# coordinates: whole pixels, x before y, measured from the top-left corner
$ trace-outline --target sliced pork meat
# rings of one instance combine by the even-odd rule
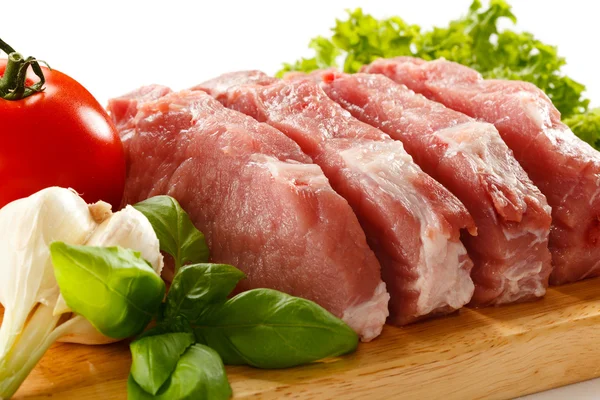
[[[111,117],[119,129],[120,136],[123,143],[126,154],[129,166],[128,140],[133,136],[135,129],[134,117],[137,113],[139,103],[155,100],[171,92],[171,89],[165,86],[157,85],[149,85],[140,88],[120,97],[109,100],[109,107]]]
[[[400,142],[392,140],[387,134],[359,121],[330,99],[316,83],[310,80],[289,82],[281,81],[265,86],[254,85],[256,74],[249,75],[248,85],[238,86],[242,73],[238,73],[235,80],[228,74],[196,87],[212,93],[228,107],[247,114],[280,130],[300,145],[323,170],[335,190],[349,201],[367,235],[367,239],[380,261],[384,280],[390,293],[390,323],[403,325],[428,316],[452,312],[470,301],[473,293],[473,284],[469,275],[472,264],[460,239],[460,229],[468,226],[474,229],[474,224],[467,211],[458,199],[420,169],[406,152]]]
[[[485,80],[474,70],[458,64],[442,60],[428,62],[411,57],[378,61],[365,68],[370,72],[382,73],[420,93],[449,107],[474,117],[494,124],[509,147],[532,180],[546,196],[551,207],[553,220],[549,243],[554,265],[550,283],[561,284],[600,275],[600,154],[589,145],[575,136],[561,121],[559,112],[544,93],[532,84],[518,81]]]
[[[130,137],[126,144],[130,155],[125,196],[125,202],[132,203],[157,195],[166,194],[177,199],[190,215],[193,222],[205,235],[211,251],[212,261],[236,265],[248,275],[240,284],[238,290],[266,287],[313,300],[344,320],[360,334],[363,340],[370,340],[379,334],[388,314],[387,307],[389,296],[381,279],[379,263],[367,244],[365,235],[348,203],[332,189],[321,169],[292,141],[276,129],[235,111],[229,110],[204,92],[185,91],[167,94],[155,100],[143,102],[131,95],[110,104],[118,104],[122,111],[128,98],[137,109],[134,119],[115,119],[118,125],[129,130]],[[113,116],[124,115],[111,106]]]
[[[267,85],[278,82],[278,79],[270,76],[263,72],[258,70],[252,70],[250,71],[236,71],[223,74],[213,79],[206,81],[190,89],[193,90],[201,90],[209,93],[218,100],[221,101],[221,96],[226,96],[228,89],[234,86],[244,84]]]
[[[449,109],[438,103],[431,101],[382,75],[357,74],[353,75],[325,73],[321,84],[327,94],[359,119],[381,129],[392,137],[403,142],[407,151],[424,171],[440,182],[460,199],[472,215],[477,226],[478,236],[463,235],[463,239],[474,265],[472,276],[476,286],[472,304],[479,306],[508,303],[535,299],[545,294],[551,269],[548,237],[551,220],[550,211],[545,198],[532,183],[512,155],[493,125],[476,121],[465,115]]]

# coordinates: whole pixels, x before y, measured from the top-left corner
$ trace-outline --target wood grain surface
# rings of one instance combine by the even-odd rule
[[[381,337],[370,343],[360,345],[356,354],[288,370],[261,370],[244,367],[228,367],[228,375],[236,398],[243,399],[393,399],[507,399],[593,378],[600,375],[600,280],[595,279],[549,290],[547,297],[539,302],[476,310],[467,308],[454,315],[401,328],[386,326]],[[55,344],[21,387],[15,399],[125,399],[130,359],[127,343],[102,346],[87,346],[67,344]]]

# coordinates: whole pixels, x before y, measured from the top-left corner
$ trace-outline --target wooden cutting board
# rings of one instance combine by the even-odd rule
[[[287,398],[302,399],[447,399],[507,399],[593,378],[600,376],[600,280],[596,279],[549,290],[545,299],[532,303],[477,310],[465,309],[455,315],[402,328],[386,326],[381,337],[370,343],[360,345],[356,353],[345,357],[287,370],[261,370],[244,367],[228,367],[227,371],[236,398],[271,399]],[[16,399],[125,399],[130,359],[127,343],[102,346],[86,346],[67,344],[54,345],[18,391]]]

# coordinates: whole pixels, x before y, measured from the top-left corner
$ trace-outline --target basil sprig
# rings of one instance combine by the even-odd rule
[[[71,246],[58,242],[51,245],[52,260],[61,292],[73,312],[83,315],[102,333],[113,338],[124,338],[140,333],[155,316],[156,326],[142,334],[130,345],[133,361],[128,382],[128,399],[228,399],[232,394],[223,364],[244,364],[261,368],[284,368],[312,362],[323,358],[344,354],[355,350],[358,342],[357,334],[343,322],[315,303],[269,289],[253,289],[228,299],[240,280],[245,278],[244,273],[233,266],[222,264],[208,264],[208,248],[202,234],[193,225],[189,217],[175,200],[164,195],[145,201],[134,206],[150,220],[160,241],[161,250],[173,256],[177,268],[170,290],[165,300],[165,284],[138,252],[117,247],[104,248],[85,246]]]

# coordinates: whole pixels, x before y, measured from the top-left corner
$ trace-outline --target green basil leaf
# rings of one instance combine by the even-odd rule
[[[164,319],[173,319],[179,316],[183,316],[191,321],[198,319],[208,304],[225,301],[238,282],[245,277],[244,273],[232,266],[224,264],[193,264],[182,267],[175,276],[167,296],[164,314]]]
[[[166,320],[159,320],[157,325],[139,335],[136,339],[140,339],[144,337],[152,336],[169,333],[193,333],[193,330],[188,319],[183,316],[179,316]]]
[[[146,337],[156,336],[164,334],[174,333],[187,332],[193,332],[193,330],[185,331],[187,330],[173,330],[169,325],[165,324],[160,324],[155,326],[150,329],[146,330],[136,337],[136,341]]]
[[[242,293],[222,304],[214,305],[201,319],[193,324],[197,340],[215,349],[221,356],[226,364],[246,364],[261,368],[284,368],[308,363],[328,357],[336,356],[354,351],[358,343],[358,338],[355,332],[343,322],[315,303],[273,290],[265,289],[256,289]]]
[[[175,262],[175,273],[182,266],[189,263],[201,263],[209,261],[209,250],[203,234],[192,223],[189,216],[175,199],[169,196],[156,196],[136,204],[134,207],[145,215],[152,225],[160,243],[160,249],[173,257]]]
[[[67,304],[74,312],[83,316],[101,333],[112,338],[121,339],[138,334],[145,328],[159,308],[165,293],[165,285],[160,277],[141,256],[140,253],[118,247],[73,246],[60,242],[55,242],[50,245],[51,256],[55,274],[60,290]]]
[[[151,394],[156,394],[160,388],[173,372],[181,356],[195,341],[194,335],[190,333],[167,333],[150,336],[147,335],[131,343],[130,348],[132,355],[131,375],[142,389]]]
[[[128,381],[128,400],[158,399],[163,400],[178,400],[182,399],[205,400],[214,400],[229,399],[232,394],[223,363],[217,353],[210,348],[199,344],[195,344],[188,348],[178,361],[174,371],[165,383],[155,395],[145,392],[130,374]]]

